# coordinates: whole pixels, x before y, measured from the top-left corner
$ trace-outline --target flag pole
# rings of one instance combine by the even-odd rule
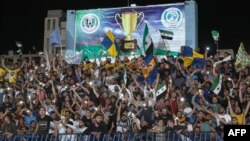
[[[75,56],[76,48],[76,23],[75,21],[74,34],[74,53],[73,53]]]
[[[216,41],[217,51],[218,53],[218,41]]]
[[[167,47],[162,37],[161,38],[165,47],[167,51],[166,53],[166,57],[168,57],[169,51],[170,51]]]
[[[62,64],[63,53],[62,52],[62,44],[60,44],[60,55],[61,53],[60,57],[61,55],[60,60],[60,64]]]

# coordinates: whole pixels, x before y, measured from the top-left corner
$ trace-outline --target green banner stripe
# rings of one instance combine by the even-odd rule
[[[88,57],[90,59],[94,59],[94,53],[98,59],[99,55],[100,57],[101,52],[105,51],[110,58],[110,54],[102,47],[104,46],[98,45],[94,46],[88,47],[85,46],[82,46],[77,48],[76,51],[80,51],[83,50],[83,57]],[[174,51],[168,51],[163,49],[155,48],[154,47],[154,51],[155,55],[162,55],[166,56],[165,55],[173,56],[177,56],[181,53]],[[131,56],[131,51],[125,52],[119,51],[118,54],[118,56],[123,56],[123,55],[127,56]],[[142,51],[140,50],[134,51],[134,54],[137,55],[141,55],[142,53]],[[104,54],[103,57],[105,56]]]

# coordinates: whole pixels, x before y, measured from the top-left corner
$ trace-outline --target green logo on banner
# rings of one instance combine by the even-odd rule
[[[81,30],[86,33],[89,34],[96,32],[99,29],[100,25],[100,19],[96,14],[90,13],[85,15],[81,18],[80,24]]]

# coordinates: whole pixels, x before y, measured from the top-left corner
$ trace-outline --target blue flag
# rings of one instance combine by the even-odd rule
[[[58,26],[50,33],[49,37],[49,41],[50,45],[57,44],[57,45],[61,45],[61,36],[59,27]]]

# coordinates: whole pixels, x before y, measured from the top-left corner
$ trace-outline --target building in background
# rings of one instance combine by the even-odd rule
[[[64,52],[66,44],[66,15],[64,11],[60,10],[50,10],[47,12],[47,16],[44,21],[44,38],[43,51],[47,50],[48,54],[61,54],[61,48],[64,55]],[[30,53],[28,54],[24,54],[21,56],[16,54],[15,55],[13,50],[9,50],[7,55],[0,55],[1,58],[5,58],[6,60],[6,64],[7,66],[12,63],[17,63],[18,61],[21,65],[21,60],[24,58],[28,59],[29,62],[27,63],[31,64],[31,60],[35,59],[37,63],[41,61],[41,57],[43,57],[38,55],[40,54],[28,52]],[[61,36],[62,49],[61,46],[57,45],[50,46],[49,41],[49,37],[50,33],[54,30],[57,25],[60,28]]]
[[[43,49],[44,51],[47,50],[48,54],[61,54],[61,48],[64,55],[64,52],[66,44],[66,39],[65,41],[66,33],[66,15],[64,11],[62,10],[48,10],[47,15],[47,16],[44,21],[44,40]],[[50,46],[49,42],[49,38],[50,34],[58,25],[59,29],[60,27],[61,37],[62,46],[56,45]]]

